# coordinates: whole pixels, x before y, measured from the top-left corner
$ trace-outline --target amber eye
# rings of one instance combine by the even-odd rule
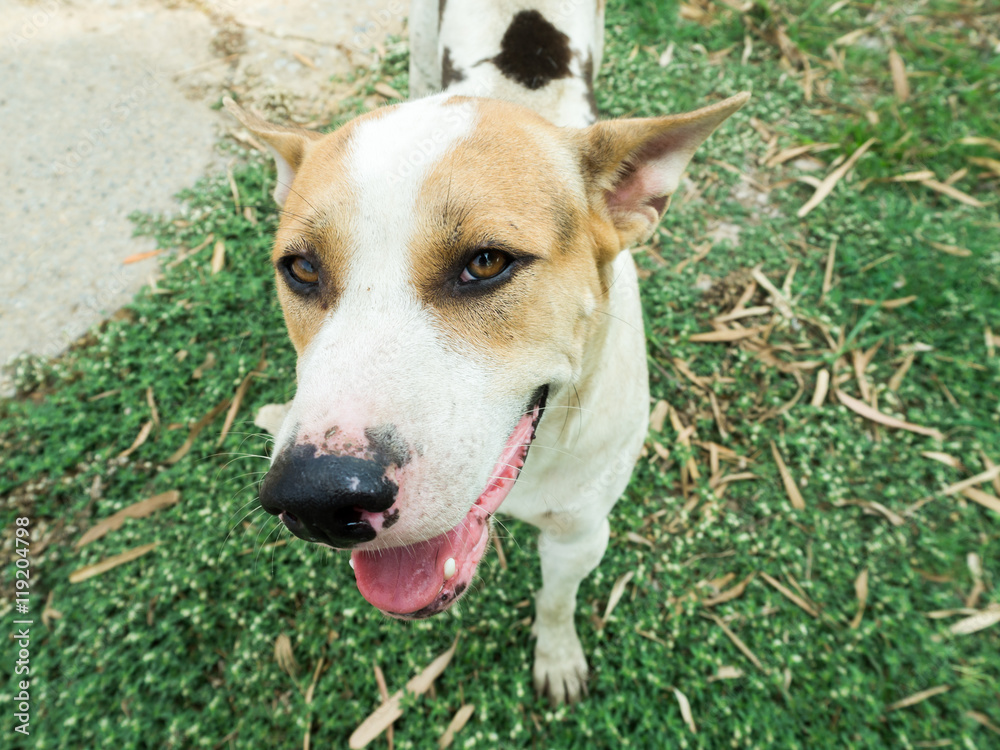
[[[289,275],[297,282],[304,285],[313,285],[319,282],[319,273],[312,263],[303,257],[296,256],[286,261],[285,267]]]
[[[506,253],[492,248],[480,251],[465,268],[459,278],[460,282],[467,282],[490,279],[499,275],[510,265],[511,259]]]

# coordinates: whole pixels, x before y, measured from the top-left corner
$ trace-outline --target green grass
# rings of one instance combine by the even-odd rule
[[[255,513],[255,484],[268,443],[255,434],[250,415],[262,404],[288,400],[294,382],[294,356],[287,342],[267,263],[276,214],[269,198],[272,168],[251,153],[235,175],[243,205],[254,206],[256,224],[237,213],[224,175],[197,185],[182,215],[140,221],[166,247],[197,247],[211,234],[226,243],[226,268],[213,276],[208,269],[211,246],[169,270],[124,312],[53,363],[24,362],[21,397],[0,404],[3,592],[12,591],[11,537],[17,515],[32,518],[32,738],[13,747],[300,747],[308,728],[314,747],[338,747],[380,701],[373,673],[376,664],[396,690],[461,633],[460,647],[433,694],[410,701],[395,728],[395,747],[430,747],[463,702],[477,709],[456,747],[995,747],[1000,736],[967,713],[984,713],[1000,725],[1000,626],[959,637],[947,629],[960,616],[932,619],[926,612],[961,608],[974,583],[967,557],[979,555],[984,587],[977,609],[998,604],[1000,515],[939,491],[986,468],[984,456],[1000,464],[1000,356],[988,357],[983,330],[1000,332],[1000,221],[997,219],[997,177],[968,158],[1000,158],[989,145],[962,144],[964,136],[999,138],[1000,71],[991,45],[1000,23],[972,3],[849,4],[830,17],[827,2],[761,3],[746,16],[760,30],[779,25],[823,76],[805,102],[800,71],[782,66],[777,49],[748,27],[737,11],[712,5],[712,23],[678,21],[677,4],[613,1],[598,99],[606,116],[650,115],[685,109],[751,87],[755,98],[705,146],[689,172],[699,200],[678,198],[653,249],[640,253],[654,399],[666,399],[707,440],[745,456],[746,469],[724,463],[723,473],[750,471],[759,478],[731,484],[722,499],[709,486],[707,452],[678,446],[670,421],[652,435],[611,527],[615,536],[601,567],[581,586],[578,625],[593,671],[589,699],[554,712],[532,694],[528,602],[539,581],[532,529],[506,523],[504,545],[510,569],[490,554],[481,569],[481,582],[455,613],[412,625],[382,619],[358,594],[344,557],[299,543],[275,546],[278,527]],[[838,374],[852,372],[837,355],[879,345],[866,374],[881,410],[920,425],[938,427],[944,441],[873,426],[832,399],[810,407],[817,369],[801,369],[801,400],[775,413],[800,391],[796,376],[744,347],[690,342],[740,295],[748,269],[759,265],[778,287],[794,262],[793,323],[777,316],[769,339],[785,362],[817,361]],[[176,466],[165,461],[184,442],[188,426],[228,397],[265,355],[231,433],[219,448],[220,415]],[[177,489],[180,503],[76,550],[72,544],[93,522],[154,493]],[[794,215],[814,189],[792,177],[823,175],[869,138],[879,139],[850,175],[805,220]],[[827,166],[810,173],[789,165],[763,166],[767,145],[749,119],[756,118],[779,137],[779,148],[820,141],[838,145],[817,155]],[[915,183],[861,181],[929,169],[941,180],[968,166],[954,186],[989,205],[970,208]],[[145,543],[160,545],[141,559],[77,584],[68,583],[70,572]],[[720,219],[741,229],[737,243],[721,242],[701,261],[674,271]],[[892,40],[912,73],[910,100],[894,98],[885,42]],[[709,580],[756,575],[740,598],[709,608]],[[830,42],[864,25],[871,38],[844,49],[844,70],[823,67]],[[806,509],[792,510],[771,454],[773,440],[798,482]],[[762,579],[792,580],[821,609],[811,618]],[[126,459],[117,458],[151,417],[146,390],[152,388],[160,418],[147,443]],[[614,580],[635,574],[606,626],[598,627]],[[293,678],[274,657],[280,633],[290,638],[299,669]],[[405,91],[405,56],[398,49],[379,73]],[[854,580],[869,570],[868,607],[857,629]],[[888,712],[889,704],[936,685],[951,689],[917,704]],[[719,616],[759,659],[762,670],[741,653],[708,614]],[[898,525],[845,501],[877,501],[904,519]],[[835,287],[821,296],[826,253],[836,239]],[[682,496],[680,465],[693,456],[703,474]],[[698,375],[717,378],[706,390],[692,385],[672,364],[680,358]],[[719,161],[771,187],[763,202]],[[851,301],[917,297],[910,305],[880,310]],[[672,687],[689,699],[698,732],[686,728]],[[943,450],[964,462],[965,471],[947,467],[920,454]],[[910,351],[914,364],[895,393],[888,381]],[[708,389],[712,389],[729,428],[724,438],[713,421]],[[722,665],[742,669],[743,677],[711,680]],[[656,64],[671,38],[676,48],[669,68]],[[946,254],[930,242],[967,248],[968,258]],[[199,380],[191,374],[212,352],[216,363]],[[840,384],[849,395],[861,397],[853,375]],[[672,452],[667,462],[651,449],[655,440]],[[746,65],[740,60],[748,33],[754,46]],[[708,54],[736,45],[718,65]],[[322,659],[311,704],[305,694]]]

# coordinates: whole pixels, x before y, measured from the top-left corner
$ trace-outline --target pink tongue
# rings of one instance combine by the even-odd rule
[[[358,588],[367,601],[379,609],[390,613],[407,614],[419,611],[434,602],[444,585],[444,563],[449,558],[465,559],[469,548],[474,546],[485,530],[486,515],[475,506],[466,519],[452,530],[429,540],[408,546],[376,551],[353,551],[352,556]]]
[[[414,613],[431,605],[442,592],[444,585],[444,565],[448,558],[455,558],[457,576],[450,581],[452,585],[470,580],[484,550],[489,514],[495,512],[511,489],[533,435],[533,421],[539,412],[537,406],[534,411],[522,417],[511,436],[493,472],[493,480],[463,520],[452,530],[426,541],[407,546],[374,551],[353,551],[351,558],[359,591],[370,604],[383,611],[402,615]]]

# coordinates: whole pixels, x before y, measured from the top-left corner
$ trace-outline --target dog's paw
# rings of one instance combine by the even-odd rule
[[[550,704],[554,707],[564,703],[573,703],[588,694],[586,685],[588,668],[585,656],[576,633],[563,631],[546,637],[540,632],[536,645],[534,667],[534,685],[537,693],[548,697]]]
[[[254,421],[255,425],[259,427],[272,436],[276,436],[291,406],[291,402],[284,404],[268,404],[262,407],[257,411]]]

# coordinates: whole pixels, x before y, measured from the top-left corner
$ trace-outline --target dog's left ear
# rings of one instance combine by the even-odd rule
[[[227,110],[249,130],[264,142],[274,158],[278,174],[273,196],[279,206],[283,206],[290,192],[295,175],[306,155],[310,144],[322,138],[322,134],[299,128],[292,128],[271,123],[243,109],[230,98],[225,96],[223,103]]]
[[[609,216],[620,241],[620,250],[648,239],[664,214],[686,168],[698,146],[726,119],[742,107],[751,96],[745,92],[715,104],[686,114],[655,118],[614,120],[599,122],[584,131],[585,137],[584,169],[591,202],[598,211]]]

